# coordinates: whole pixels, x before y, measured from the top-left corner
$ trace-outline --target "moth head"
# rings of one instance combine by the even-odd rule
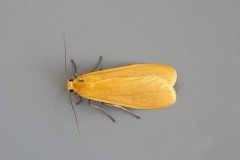
[[[73,80],[71,79],[69,79],[67,83],[67,88],[68,92],[73,92],[74,91],[73,88],[74,88],[73,85]]]

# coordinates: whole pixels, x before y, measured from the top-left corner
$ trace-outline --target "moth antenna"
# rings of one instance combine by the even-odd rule
[[[66,43],[65,32],[63,36],[64,44],[64,55],[65,69],[65,74],[66,80],[68,80],[67,67],[67,59],[66,61],[67,57],[67,52]]]
[[[65,32],[63,36],[64,44],[64,58],[65,68],[64,66],[65,70],[65,76],[67,81],[68,81],[67,66],[67,54],[66,43]],[[76,123],[76,127],[77,127],[78,134],[80,134],[80,132],[78,122],[77,116],[75,110],[70,96],[70,92],[68,92],[68,97],[73,111]]]
[[[68,94],[69,100],[71,104],[74,115],[76,123],[76,127],[77,127],[78,134],[80,134],[79,126],[77,116],[73,105],[70,95],[70,91]]]

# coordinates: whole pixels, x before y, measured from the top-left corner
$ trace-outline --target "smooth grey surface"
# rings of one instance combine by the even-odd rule
[[[49,160],[56,159],[60,160],[91,159],[112,159],[119,160],[123,159],[140,160],[152,159],[171,160],[215,160],[240,159],[240,103],[239,99],[240,81],[240,1],[234,0],[158,0],[114,0],[40,0],[31,1],[27,0],[0,0],[0,71],[1,75],[0,88],[0,160],[25,159],[34,160],[40,159]],[[116,119],[118,123],[113,123],[101,113],[87,106],[86,101],[77,107],[77,113],[80,123],[81,136],[77,134],[74,119],[66,91],[66,81],[64,76],[63,33],[67,34],[68,59],[73,58],[77,62],[80,72],[86,71],[94,66],[101,54],[104,58],[102,68],[110,68],[135,63],[162,63],[174,66],[178,72],[178,99],[175,105],[167,109],[146,111],[134,111],[143,118],[138,120],[117,109],[108,109]],[[71,71],[70,62],[67,69]]]

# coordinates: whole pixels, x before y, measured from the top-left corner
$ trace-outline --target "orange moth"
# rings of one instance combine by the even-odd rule
[[[123,110],[137,118],[141,118],[126,108],[135,109],[140,109],[144,110],[151,109],[158,109],[168,107],[174,104],[176,100],[176,93],[174,89],[175,81],[176,83],[177,74],[175,69],[169,66],[160,64],[137,64],[131,65],[110,69],[95,71],[99,65],[102,57],[100,59],[96,67],[90,72],[84,73],[77,76],[77,71],[76,66],[73,60],[71,60],[74,68],[74,75],[75,79],[67,80],[67,89],[69,93],[69,97],[73,111],[74,113],[78,131],[79,132],[77,119],[76,115],[70,96],[70,92],[74,92],[79,97],[81,102],[82,97],[88,99],[89,106],[93,107],[101,111],[108,116],[111,120],[115,122],[114,118],[106,111],[104,110],[103,105],[119,108]],[[66,47],[65,38],[64,36],[65,58],[65,73],[67,78],[66,63]],[[101,105],[98,106],[92,103],[92,100],[95,101],[101,102]]]

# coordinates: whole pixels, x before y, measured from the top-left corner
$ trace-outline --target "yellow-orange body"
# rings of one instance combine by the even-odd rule
[[[77,94],[82,97],[93,100],[135,109],[155,109],[162,108],[170,106],[174,104],[176,100],[176,95],[175,91],[173,87],[176,81],[177,75],[176,70],[169,66],[158,64],[136,64],[132,65],[99,71],[83,74],[79,76],[72,81],[68,81],[67,86],[68,90],[73,90]]]

